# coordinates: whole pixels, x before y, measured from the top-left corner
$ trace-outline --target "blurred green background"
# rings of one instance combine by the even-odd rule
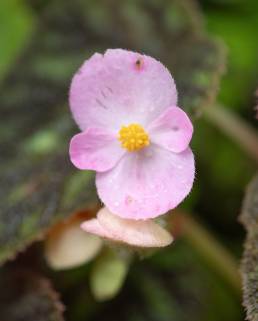
[[[217,321],[236,321],[245,319],[241,291],[223,276],[223,264],[216,267],[216,262],[209,257],[209,244],[204,251],[202,246],[211,241],[201,232],[207,231],[215,243],[215,252],[220,252],[220,245],[236,263],[237,270],[242,255],[245,232],[238,220],[246,186],[256,171],[257,163],[234,138],[230,137],[204,112],[195,122],[195,132],[192,144],[196,159],[197,173],[194,189],[181,208],[190,214],[198,224],[198,228],[191,234],[178,238],[174,245],[142,260],[136,259],[132,264],[121,291],[111,300],[104,302],[96,302],[89,288],[89,278],[94,262],[65,272],[54,272],[47,268],[42,258],[41,244],[34,245],[17,259],[4,267],[4,273],[24,261],[30,262],[30,267],[42,265],[45,274],[60,294],[62,300],[66,307],[65,319],[77,321],[88,320],[100,320],[161,321],[180,320]],[[226,71],[220,83],[217,100],[212,107],[216,109],[216,105],[238,117],[249,126],[256,127],[255,110],[255,91],[258,85],[258,2],[254,0],[202,0],[197,3],[197,12],[204,17],[204,31],[208,38],[220,39],[224,42],[227,53]],[[62,7],[66,1],[56,1],[51,10],[51,0],[39,1],[0,0],[0,86],[4,86],[10,74],[15,74],[24,53],[35,39],[51,43],[59,43],[55,36],[45,39],[43,34],[47,14],[58,17],[62,15]],[[41,52],[39,65],[35,66],[37,73],[49,76],[54,81],[69,78],[86,56],[86,52],[81,52],[81,59],[76,56],[76,63],[67,57],[51,56],[51,51]],[[87,38],[96,49],[102,51],[113,45],[102,31],[107,27],[105,13],[98,8],[107,6],[107,1],[85,1],[85,13],[90,12],[91,25],[100,36],[96,40],[92,34]],[[147,13],[143,10],[137,11],[134,6],[135,1],[127,0],[131,23],[144,25]],[[152,34],[141,33],[139,37],[150,37],[150,46],[154,53],[159,44],[156,40],[151,41]],[[22,304],[15,299],[16,294],[9,297],[12,309],[20,309]],[[74,41],[76,44],[77,29],[87,32],[79,18],[74,29]],[[63,31],[63,38],[73,35],[73,29]],[[13,315],[2,321],[24,320]],[[115,40],[120,37],[119,30],[111,30]],[[150,2],[158,8],[164,2],[157,0]],[[43,25],[42,34],[36,31],[39,24]],[[45,316],[38,320],[59,320]],[[70,7],[76,6],[78,1],[74,2],[70,1]],[[19,124],[19,116],[14,113],[13,116]],[[65,81],[64,89],[69,87],[69,81]],[[31,50],[40,53],[36,45]],[[7,304],[4,297],[0,306]],[[44,150],[44,136],[42,145],[37,145]],[[70,27],[69,13],[66,18]],[[21,75],[18,82],[24,81]],[[94,51],[92,46],[88,52]],[[140,47],[139,40],[136,50]]]

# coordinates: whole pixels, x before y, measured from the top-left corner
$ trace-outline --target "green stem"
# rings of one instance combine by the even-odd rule
[[[190,244],[205,260],[210,267],[215,271],[225,280],[229,283],[240,297],[242,289],[241,279],[237,260],[232,256],[230,252],[221,245],[212,234],[211,234],[188,214],[184,212],[178,211],[172,215],[172,227],[177,224],[176,220],[178,220],[179,225],[179,229],[183,236]]]
[[[241,118],[230,110],[231,109],[221,106],[218,105],[214,106],[210,106],[204,110],[204,114],[205,118],[214,125],[219,128],[222,132],[228,136],[244,150],[250,157],[254,159],[257,164],[258,162],[258,135],[257,131]]]

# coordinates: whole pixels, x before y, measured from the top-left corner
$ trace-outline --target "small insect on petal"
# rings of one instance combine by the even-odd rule
[[[142,57],[140,57],[136,60],[135,65],[135,66],[137,70],[141,70],[143,67],[144,62]]]

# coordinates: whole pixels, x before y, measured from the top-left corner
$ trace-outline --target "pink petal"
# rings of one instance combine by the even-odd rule
[[[163,112],[160,116],[151,123],[147,130],[151,138],[151,142],[154,143],[171,151],[177,153],[181,152],[187,148],[189,144],[192,137],[193,131],[193,126],[190,120],[187,115],[183,110],[178,107],[170,107]]]
[[[84,130],[90,126],[95,127],[104,127],[119,130],[122,125],[126,125],[133,122],[137,122],[144,125],[155,119],[158,115],[171,105],[176,105],[177,101],[177,93],[174,81],[168,70],[159,62],[153,58],[138,53],[120,49],[107,50],[104,55],[98,54],[93,55],[90,59],[85,62],[73,78],[70,90],[70,106],[75,120],[81,129]]]
[[[72,162],[77,168],[82,169],[95,170],[100,172],[108,170],[112,168],[119,160],[125,152],[125,149],[121,148],[120,144],[117,138],[112,134],[105,129],[97,128],[90,128],[82,133],[75,135],[72,139],[70,143],[70,157]]]
[[[88,233],[90,233],[98,236],[104,238],[109,239],[111,238],[112,240],[112,234],[102,226],[99,222],[97,218],[96,218],[85,221],[81,224],[81,228]]]
[[[84,222],[81,226],[86,232],[94,234],[111,240],[116,242],[120,242],[139,247],[163,247],[169,245],[173,240],[172,236],[164,229],[152,220],[144,221],[137,221],[133,220],[123,219],[111,213],[107,208],[104,208],[99,211],[97,215],[97,219],[95,219]]]
[[[96,182],[98,193],[103,203],[115,214],[124,218],[133,219],[146,219],[153,218],[165,213],[169,210],[174,208],[187,196],[191,189],[193,184],[195,171],[193,154],[189,148],[179,154],[176,154],[161,148],[152,146],[137,153],[129,153],[125,155],[113,169],[104,173],[97,173]]]

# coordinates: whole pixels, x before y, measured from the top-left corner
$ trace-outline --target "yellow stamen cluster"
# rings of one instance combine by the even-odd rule
[[[131,124],[127,126],[123,126],[120,130],[118,140],[122,143],[122,147],[126,149],[131,152],[134,151],[138,151],[147,146],[150,144],[149,137],[141,125],[134,123]]]

